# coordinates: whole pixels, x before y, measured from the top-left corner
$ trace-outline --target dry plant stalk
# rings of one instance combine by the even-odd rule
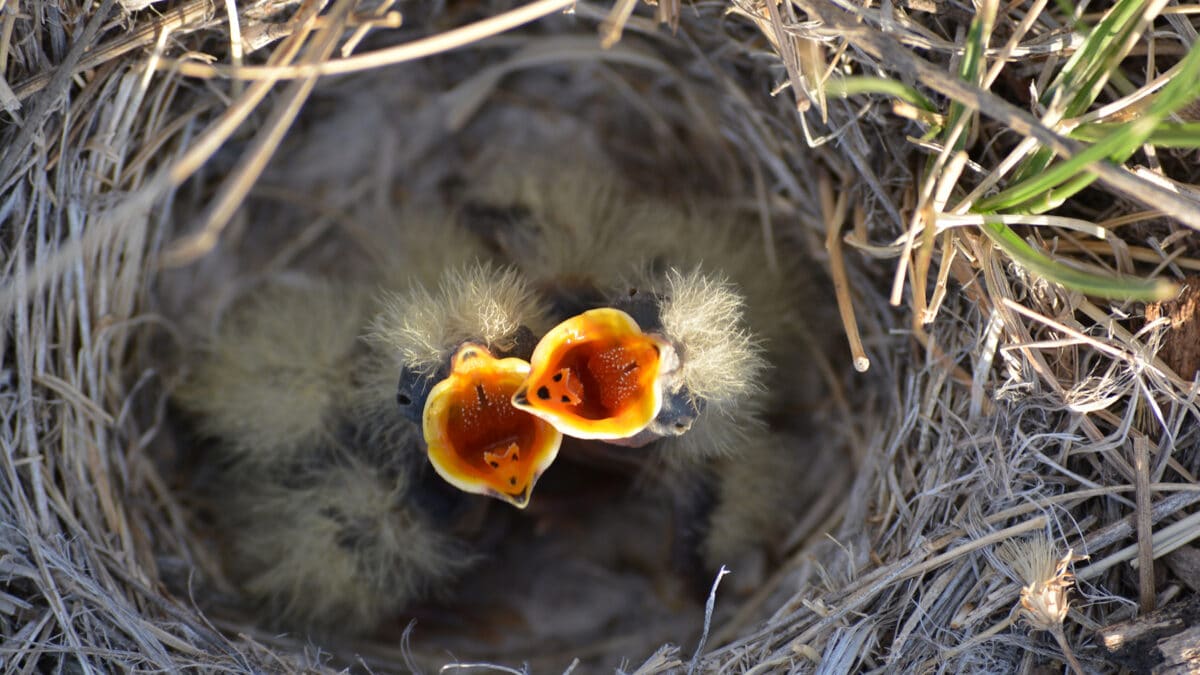
[[[1070,549],[1061,557],[1057,556],[1057,546],[1045,536],[1038,536],[1026,540],[1005,542],[997,551],[998,555],[1006,561],[1025,585],[1020,592],[1020,615],[1032,629],[1048,631],[1059,645],[1067,662],[1076,675],[1084,675],[1085,672],[1075,656],[1065,636],[1063,624],[1069,610],[1069,592],[1076,580],[1069,569],[1074,562],[1086,559],[1086,556],[1078,556]]]

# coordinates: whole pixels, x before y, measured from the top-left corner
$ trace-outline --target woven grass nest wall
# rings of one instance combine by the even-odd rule
[[[1178,2],[784,2],[435,2],[100,2],[0,4],[0,263],[0,354],[0,670],[7,672],[394,671],[480,668],[494,672],[1114,672],[1128,661],[1097,631],[1194,597],[1200,584],[1200,514],[1196,276],[1200,263],[1196,110],[1200,62],[1194,16]],[[455,625],[424,615],[400,617],[393,632],[327,637],[280,629],[243,600],[190,486],[194,451],[169,398],[185,374],[189,337],[248,286],[348,266],[344,246],[360,223],[453,188],[463,175],[532,147],[540,161],[599,166],[646,191],[680,200],[700,193],[729,202],[766,241],[761,263],[768,272],[800,259],[813,276],[793,301],[811,325],[807,354],[819,394],[806,403],[810,438],[791,447],[812,468],[801,508],[779,515],[779,541],[691,602],[623,617],[621,627],[562,642],[551,628],[504,646],[477,616]],[[600,603],[606,592],[582,588],[576,604]]]

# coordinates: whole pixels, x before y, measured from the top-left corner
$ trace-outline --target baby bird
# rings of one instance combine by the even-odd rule
[[[513,409],[508,401],[529,366],[511,355],[530,356],[534,334],[546,330],[546,310],[513,272],[478,263],[478,251],[447,222],[424,217],[416,226],[399,227],[388,243],[367,281],[316,279],[300,284],[271,283],[235,303],[194,356],[190,374],[175,393],[175,402],[208,448],[209,475],[201,488],[219,529],[230,570],[248,595],[282,623],[320,630],[363,631],[418,599],[446,587],[474,563],[500,521],[488,514],[490,500],[469,493],[487,493],[519,506],[526,503],[538,475],[553,460],[560,436],[547,423]]]
[[[514,406],[544,419],[574,438],[598,439],[637,447],[673,431],[686,429],[697,411],[683,390],[682,383],[674,383],[680,371],[678,354],[670,342],[656,335],[644,332],[630,315],[618,309],[603,307],[586,311],[559,324],[546,334],[534,350],[529,376],[513,395]],[[658,418],[663,413],[664,393],[674,394],[668,407],[673,423],[666,427]]]
[[[604,169],[531,171],[527,162],[520,171],[497,171],[481,182],[462,218],[502,263],[518,268],[550,302],[560,323],[546,333],[532,353],[530,378],[514,397],[514,405],[554,424],[565,436],[643,447],[665,468],[660,474],[684,514],[700,514],[699,554],[712,567],[729,560],[747,544],[775,541],[790,524],[779,516],[798,506],[794,485],[806,462],[785,436],[767,427],[767,418],[787,424],[817,387],[813,370],[804,363],[798,308],[802,274],[793,268],[773,275],[763,263],[765,246],[759,232],[707,202],[668,201],[642,195]]]
[[[626,293],[609,294],[604,306],[584,311],[558,324],[540,340],[531,358],[531,373],[525,385],[514,394],[514,405],[548,421],[569,436],[637,447],[661,438],[678,437],[688,432],[697,421],[717,414],[732,419],[736,408],[744,413],[740,424],[754,425],[754,390],[761,385],[765,364],[741,319],[743,301],[728,283],[695,270],[687,275],[673,269],[657,278],[649,275]],[[723,450],[725,439],[714,436],[719,430],[708,426],[703,439],[694,435],[690,454]]]
[[[402,413],[421,424],[431,464],[442,478],[463,491],[496,497],[521,509],[527,505],[536,481],[557,455],[562,436],[551,424],[516,409],[509,402],[528,374],[534,331],[545,330],[545,310],[522,281],[512,271],[502,272],[479,266],[464,274],[452,274],[445,279],[436,297],[419,289],[390,296],[373,324],[372,339],[383,347],[383,352],[394,355],[392,368],[400,373],[396,401]]]

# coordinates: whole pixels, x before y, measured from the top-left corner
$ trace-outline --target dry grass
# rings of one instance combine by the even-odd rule
[[[333,230],[350,232],[347,213],[377,207],[397,175],[417,190],[435,185],[452,130],[486,137],[499,102],[525,97],[553,123],[563,109],[649,185],[723,188],[740,195],[780,245],[763,256],[805,255],[828,269],[852,348],[821,363],[834,394],[822,414],[830,434],[853,459],[855,473],[796,522],[784,562],[743,605],[717,615],[703,653],[691,660],[693,645],[628,655],[639,672],[924,671],[1028,672],[1044,664],[1103,672],[1093,630],[1197,589],[1197,581],[1173,574],[1170,552],[1199,538],[1200,414],[1196,376],[1154,356],[1171,335],[1166,320],[1145,323],[1142,302],[1109,298],[1164,297],[1200,265],[1195,78],[1188,79],[1196,32],[1195,6],[1173,0],[1138,3],[1115,40],[1090,50],[1085,31],[1131,3],[1081,4],[1072,17],[1066,3],[917,1],[890,3],[731,0],[687,5],[659,0],[654,18],[625,1],[599,4],[541,0],[512,9],[499,3],[256,2],[238,7],[188,0],[166,7],[141,3],[9,2],[0,3],[0,266],[0,414],[0,662],[7,671],[298,671],[358,661],[383,670],[448,659],[444,653],[416,655],[407,644],[353,645],[332,656],[298,640],[267,635],[229,614],[215,623],[197,607],[227,605],[221,575],[173,485],[165,398],[178,374],[162,367],[180,338],[173,321],[186,302],[221,301],[210,280],[255,261],[259,276],[285,268]],[[308,103],[384,101],[379,109],[402,112],[422,86],[434,103],[402,116],[405,145],[370,123],[330,135],[317,118],[283,138]],[[286,243],[265,253],[240,249],[257,217],[274,210],[307,213],[306,226],[274,231]],[[1051,172],[1050,156],[1074,161],[1061,182],[1019,199],[1005,190]],[[604,116],[614,108],[632,116],[651,143],[612,141],[628,121]],[[571,83],[548,93],[536,73],[551,66]],[[339,190],[311,196],[315,178],[335,177]],[[403,157],[361,156],[389,139]],[[473,42],[538,21],[479,50]],[[528,655],[538,670],[565,661]],[[453,50],[433,65],[404,63]],[[1060,594],[1037,606],[1038,588]],[[432,175],[405,173],[420,160]],[[1034,548],[1041,563],[1017,562]],[[288,161],[268,165],[283,145]],[[680,26],[672,36],[655,19]]]

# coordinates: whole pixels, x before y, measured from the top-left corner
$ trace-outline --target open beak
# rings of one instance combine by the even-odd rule
[[[631,316],[620,310],[602,307],[584,312],[561,323],[546,333],[535,348],[530,361],[531,369],[528,379],[513,395],[512,405],[552,424],[565,435],[585,439],[595,439],[639,445],[649,441],[642,432],[655,420],[663,406],[663,375],[679,365],[673,347],[663,339],[643,332]]]
[[[530,364],[518,358],[496,359],[482,346],[466,342],[452,357],[450,374],[431,389],[422,414],[423,430],[431,463],[442,478],[463,491],[495,497],[522,509],[527,505],[536,481],[555,459],[563,436],[550,424],[511,405],[511,398],[530,373]]]

